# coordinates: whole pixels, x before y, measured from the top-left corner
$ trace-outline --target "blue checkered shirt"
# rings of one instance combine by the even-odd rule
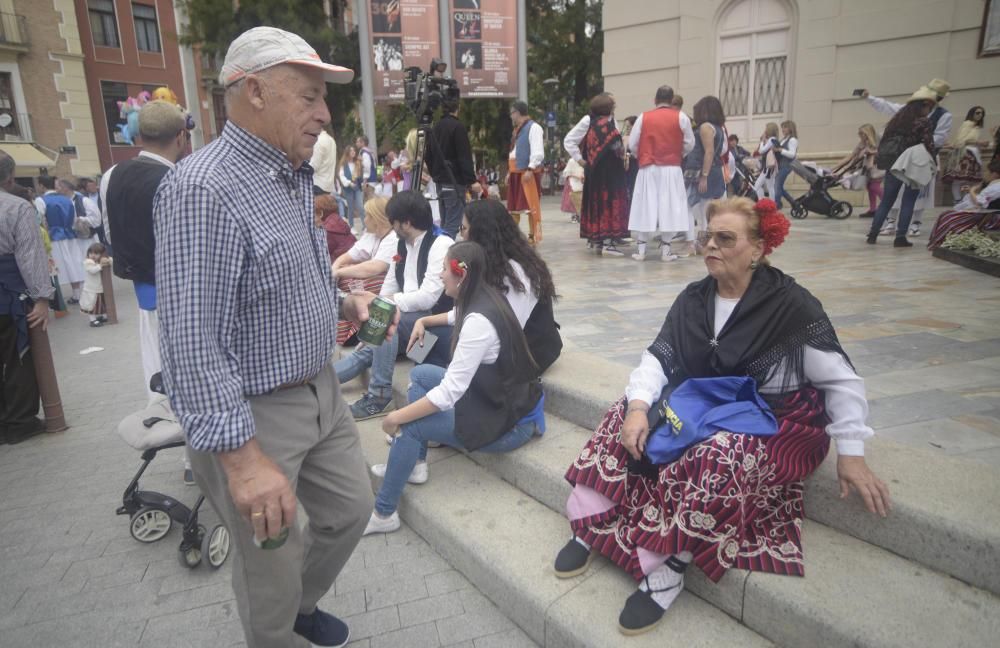
[[[162,371],[171,404],[193,449],[214,452],[236,450],[255,435],[255,425],[247,398],[313,377],[329,362],[335,343],[337,317],[336,296],[324,231],[313,226],[313,172],[307,163],[295,171],[282,152],[228,121],[221,137],[183,161],[163,179],[154,202],[157,289]]]

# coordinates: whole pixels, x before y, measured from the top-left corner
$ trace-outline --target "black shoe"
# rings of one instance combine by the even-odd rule
[[[98,319],[96,320],[91,320],[89,325],[93,328],[97,328],[101,327],[105,324],[102,320]]]
[[[894,240],[893,245],[894,248],[904,248],[913,247],[913,244],[904,237],[899,237]]]
[[[72,297],[68,299],[67,298],[66,303],[70,305],[74,305],[79,304],[79,299],[74,297]]]
[[[351,412],[354,419],[359,422],[373,418],[384,416],[396,408],[391,398],[384,399],[380,399],[366,392],[361,398],[350,406]]]
[[[294,631],[305,638],[314,646],[341,648],[349,642],[350,632],[346,623],[336,617],[317,608],[311,615],[298,614],[293,627]]]
[[[561,549],[556,558],[554,568],[556,576],[560,578],[571,578],[579,575],[585,572],[588,568],[593,558],[593,553],[574,539],[570,539],[570,541]]]
[[[872,245],[876,244],[878,235],[877,233],[875,234],[868,234],[866,241],[867,244]]]
[[[44,421],[36,418],[25,424],[7,427],[4,437],[6,443],[10,445],[16,445],[30,438],[37,436],[45,431]]]
[[[642,634],[653,629],[663,618],[665,611],[652,597],[652,592],[636,590],[627,600],[619,616],[619,629],[621,633],[630,636]]]
[[[875,211],[868,211],[858,214],[858,218],[873,218],[874,216]]]

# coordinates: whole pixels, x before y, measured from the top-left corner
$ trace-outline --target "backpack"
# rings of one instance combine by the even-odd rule
[[[73,200],[76,213],[73,224],[73,229],[78,238],[88,239],[94,236],[95,231],[86,220],[86,209],[83,202],[83,197],[79,194],[75,194]]]
[[[895,162],[909,146],[906,136],[902,133],[898,133],[884,136],[879,143],[875,159],[875,164],[877,169],[886,171],[890,169]]]

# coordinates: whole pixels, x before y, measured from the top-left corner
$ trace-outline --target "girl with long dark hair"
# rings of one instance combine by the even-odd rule
[[[486,255],[482,247],[472,241],[462,241],[449,248],[441,273],[445,292],[455,300],[455,326],[451,343],[452,359],[447,369],[425,364],[416,366],[411,372],[407,406],[392,412],[382,422],[387,435],[402,430],[392,445],[387,464],[372,466],[373,475],[385,477],[376,497],[375,509],[364,533],[386,533],[399,529],[398,502],[406,483],[424,483],[428,477],[426,458],[428,442],[436,442],[462,450],[498,453],[512,451],[544,432],[543,396],[537,376],[538,370],[516,316],[507,301],[486,279]],[[415,331],[408,342],[411,349],[422,341]]]
[[[886,171],[890,170],[898,159],[912,147],[922,144],[931,158],[935,158],[937,151],[933,139],[933,128],[928,117],[936,102],[936,95],[927,88],[921,88],[911,96],[910,101],[886,124],[877,158],[877,168]],[[867,238],[867,244],[875,244],[881,228],[898,195],[902,189],[902,200],[893,247],[912,247],[906,236],[917,198],[920,193],[920,187],[904,186],[902,180],[892,173],[887,173],[884,180],[883,199],[876,213]]]
[[[609,256],[621,256],[625,255],[615,245],[615,241],[629,236],[628,221],[629,209],[624,158],[625,149],[612,115],[615,105],[614,99],[606,93],[595,97],[590,103],[590,126],[581,143],[580,150],[586,164],[582,206],[580,217],[580,237],[585,238],[598,254]]]

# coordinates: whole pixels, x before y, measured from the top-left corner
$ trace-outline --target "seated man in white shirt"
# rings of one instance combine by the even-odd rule
[[[451,306],[442,302],[443,283],[439,272],[448,249],[455,242],[434,226],[430,204],[420,192],[402,191],[392,198],[387,204],[387,216],[399,240],[396,253],[386,275],[380,295],[393,301],[400,312],[399,333],[378,347],[362,345],[351,354],[335,363],[334,368],[341,384],[352,379],[370,366],[372,374],[368,389],[364,395],[351,406],[352,416],[359,421],[385,415],[392,410],[392,377],[400,340],[408,341],[413,325],[418,319],[433,312],[446,312]],[[446,366],[448,362],[449,336],[442,334],[424,362]]]

